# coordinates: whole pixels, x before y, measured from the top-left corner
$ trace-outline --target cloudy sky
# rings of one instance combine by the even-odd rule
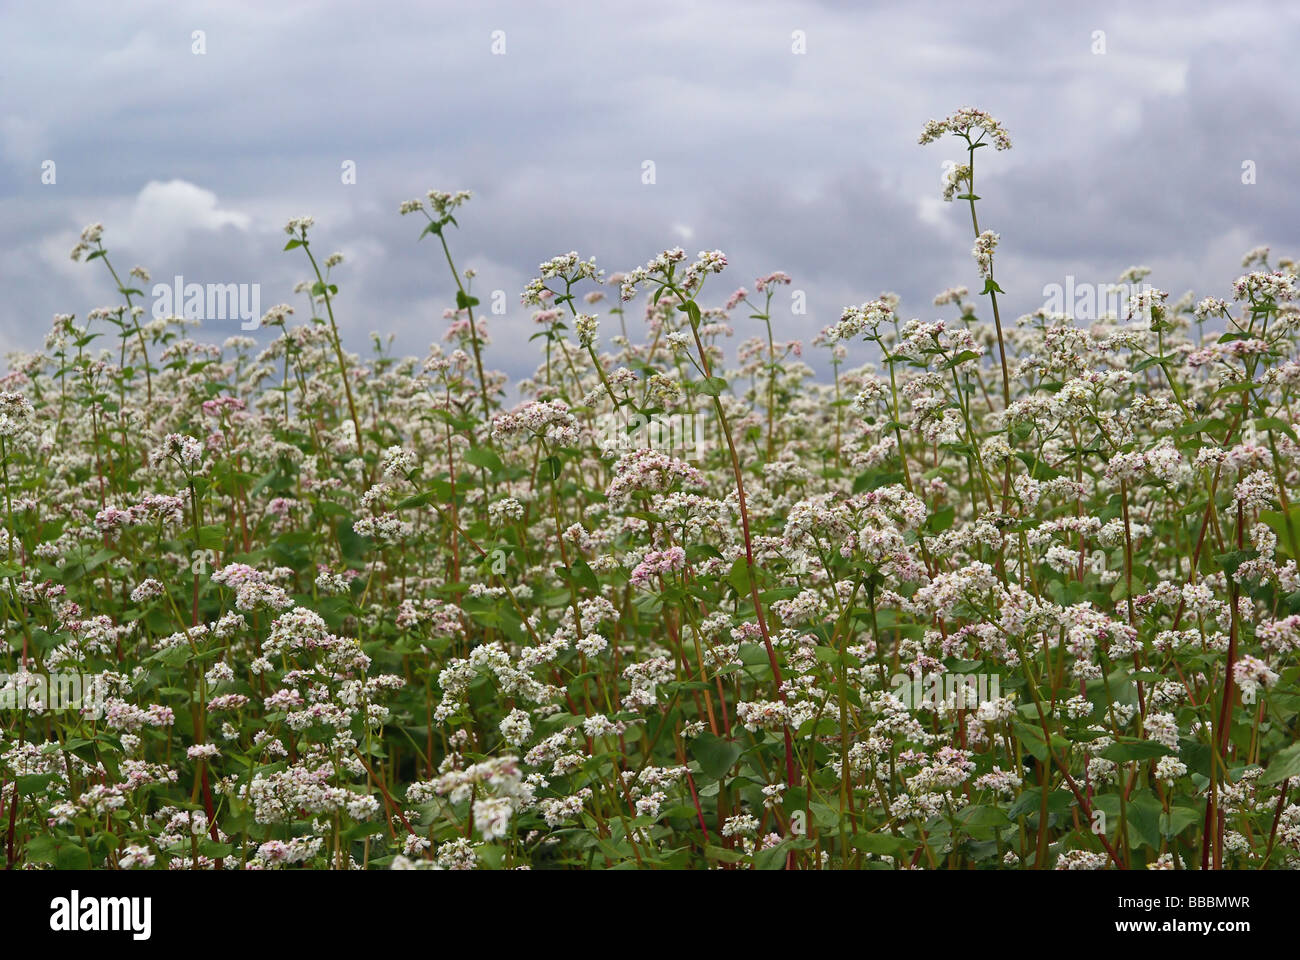
[[[67,255],[84,223],[103,221],[107,249],[120,272],[142,263],[158,281],[258,284],[262,308],[287,300],[308,269],[300,251],[282,252],[287,217],[313,214],[315,249],[344,252],[338,312],[349,346],[362,350],[369,331],[394,332],[400,352],[421,354],[443,333],[451,290],[438,250],[396,206],[432,187],[475,192],[451,238],[460,266],[477,268],[476,292],[507,291],[508,313],[491,318],[491,364],[518,377],[532,370],[531,322],[517,295],[542,259],[575,249],[612,273],[642,263],[666,246],[726,250],[732,266],[713,290],[719,299],[760,274],[783,268],[808,295],[807,316],[777,301],[777,336],[810,337],[848,305],[895,290],[907,316],[934,317],[933,294],[958,283],[978,288],[967,211],[941,200],[942,162],[960,158],[955,143],[918,146],[923,122],[971,103],[1003,120],[1015,149],[979,153],[980,225],[1002,234],[997,270],[1013,316],[1042,306],[1047,283],[1109,283],[1133,263],[1152,266],[1151,282],[1173,294],[1224,295],[1246,249],[1267,243],[1276,255],[1300,256],[1300,118],[1293,60],[1300,33],[1300,9],[1279,4],[1173,4],[849,3],[742,0],[636,2],[169,3],[8,3],[0,15],[0,349],[36,348],[54,315],[113,303],[114,291],[100,263],[73,263]],[[238,332],[238,321],[210,321],[205,336],[217,341]],[[1242,183],[1247,160],[1256,182]]]

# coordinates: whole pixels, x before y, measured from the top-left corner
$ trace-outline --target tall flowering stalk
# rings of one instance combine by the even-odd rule
[[[353,426],[358,457],[364,458],[364,438],[353,395],[350,375],[333,309],[333,298],[338,292],[337,286],[329,282],[327,274],[323,274],[310,246],[308,230],[315,222],[310,216],[290,219],[284,230],[290,237],[285,246],[286,251],[301,247],[308,257],[315,279],[311,289],[312,298],[320,297],[325,304],[330,326],[331,344],[334,350],[351,421]],[[332,255],[326,262],[326,273],[342,258],[338,255]]]
[[[622,298],[630,299],[639,284],[648,283],[656,288],[656,302],[665,292],[677,299],[677,309],[687,314],[696,355],[692,359],[703,376],[702,391],[711,397],[722,436],[726,441],[736,488],[744,548],[744,578],[773,676],[775,692],[782,703],[787,702],[781,673],[758,590],[758,568],[756,563],[742,471],[728,419],[720,398],[727,381],[714,375],[707,350],[700,337],[701,312],[696,299],[708,274],[721,272],[727,265],[726,257],[719,251],[701,251],[699,258],[678,276],[678,264],[684,260],[684,253],[679,247],[665,252],[644,267],[632,271],[622,282]],[[787,785],[793,787],[798,783],[791,732],[788,724],[782,724],[784,742]]]
[[[121,325],[124,339],[132,332],[136,335],[140,349],[146,384],[146,402],[151,402],[153,393],[152,371],[149,363],[148,350],[140,320],[143,311],[133,302],[133,296],[143,297],[142,291],[125,285],[112,265],[102,241],[103,224],[95,223],[84,228],[78,242],[71,252],[71,259],[78,261],[84,257],[86,262],[96,259],[102,259],[126,305],[126,312],[130,319],[130,327],[123,318]],[[148,274],[138,267],[131,270],[133,279],[138,276],[144,283],[148,283]],[[123,361],[125,356],[123,345]]]
[[[432,234],[438,237],[447,264],[457,288],[456,299],[456,309],[465,311],[468,321],[468,339],[471,345],[478,378],[484,417],[490,419],[492,415],[491,396],[482,361],[480,330],[474,318],[474,307],[479,305],[479,300],[471,295],[460,272],[456,267],[445,234],[445,229],[448,225],[459,226],[453,212],[471,198],[470,191],[459,191],[451,193],[431,189],[426,193],[430,209],[426,209],[419,199],[403,202],[398,211],[403,215],[418,212],[422,213],[428,221],[419,238]]]
[[[983,293],[989,296],[996,328],[1002,377],[1004,407],[1010,404],[1011,394],[1007,358],[997,297],[1002,290],[993,278],[993,254],[999,239],[999,234],[980,229],[975,203],[979,198],[975,193],[975,151],[992,143],[998,151],[1011,149],[1011,141],[1005,129],[995,118],[976,108],[963,107],[945,119],[928,121],[918,141],[923,145],[933,142],[946,134],[953,134],[967,145],[968,162],[963,165],[954,165],[949,172],[945,200],[967,200],[975,237],[973,252],[984,286]]]

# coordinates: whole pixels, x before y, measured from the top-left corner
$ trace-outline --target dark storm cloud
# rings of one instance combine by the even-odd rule
[[[1072,275],[1084,282],[1112,282],[1127,265],[1147,263],[1163,289],[1222,295],[1247,247],[1269,242],[1279,254],[1300,254],[1293,176],[1300,139],[1289,57],[1299,35],[1296,14],[1272,5],[1109,4],[1080,8],[958,3],[882,5],[736,2],[700,4],[481,3],[472,5],[46,4],[6,10],[0,36],[0,284],[0,347],[35,348],[52,315],[112,303],[112,290],[99,264],[72,264],[67,255],[82,224],[99,219],[119,271],[143,262],[159,281],[260,283],[263,308],[289,300],[308,264],[282,249],[287,217],[312,213],[318,250],[342,250],[340,317],[352,349],[363,350],[368,330],[396,333],[401,351],[422,353],[441,333],[451,290],[437,248],[395,206],[431,187],[476,192],[452,240],[460,266],[477,268],[476,291],[506,290],[508,314],[492,318],[492,363],[518,377],[532,369],[531,324],[517,297],[539,261],[574,248],[612,273],[641,263],[666,246],[726,250],[732,266],[711,289],[719,299],[763,273],[783,268],[808,295],[808,316],[778,315],[779,335],[809,337],[847,305],[895,290],[909,315],[932,316],[931,297],[946,286],[976,283],[966,211],[939,200],[941,163],[959,157],[954,145],[916,145],[923,122],[969,102],[993,112],[1012,131],[1013,151],[980,153],[981,225],[1003,234],[997,267],[1012,316],[1042,305],[1041,287]],[[40,183],[45,160],[57,162],[57,184]],[[356,162],[357,184],[341,183],[342,162]],[[205,31],[206,54],[192,53],[192,31]],[[235,323],[207,329],[216,340],[239,332]],[[1257,183],[1240,182],[1245,160],[1256,163]],[[655,162],[655,184],[642,184],[643,162]],[[496,31],[504,31],[505,56],[490,49]],[[806,41],[806,54],[791,52],[796,30]]]

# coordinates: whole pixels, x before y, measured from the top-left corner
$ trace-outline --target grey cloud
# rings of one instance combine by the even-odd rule
[[[1002,233],[998,270],[1011,316],[1041,306],[1041,287],[1069,275],[1100,283],[1139,261],[1157,268],[1152,280],[1172,292],[1223,293],[1246,246],[1270,242],[1278,253],[1300,253],[1296,194],[1289,181],[1300,140],[1289,54],[1300,37],[1296,13],[1272,5],[1098,4],[1085,9],[1002,3],[860,4],[732,1],[645,6],[565,3],[348,5],[144,4],[118,9],[78,2],[6,10],[0,40],[6,95],[0,107],[0,347],[35,348],[52,313],[78,312],[113,300],[99,266],[67,263],[67,250],[83,223],[102,219],[119,270],[144,261],[158,279],[261,283],[263,306],[288,300],[307,263],[281,250],[286,217],[313,213],[319,249],[342,250],[340,317],[352,350],[365,350],[367,331],[395,332],[400,350],[421,353],[439,336],[452,291],[437,249],[395,205],[432,187],[476,191],[452,240],[459,264],[479,269],[478,289],[507,291],[509,312],[493,318],[492,364],[520,377],[533,368],[529,321],[516,296],[540,260],[574,248],[612,272],[641,263],[667,245],[725,249],[733,265],[713,289],[719,299],[771,269],[785,269],[809,295],[809,316],[786,318],[782,335],[809,337],[851,303],[896,290],[910,315],[932,315],[931,297],[950,284],[976,285],[965,211],[938,201],[940,166],[956,149],[915,144],[923,122],[968,102],[992,111],[1012,130],[1014,150],[980,153],[981,225]],[[149,184],[179,181],[213,195],[215,207],[189,201],[161,211],[140,199]],[[41,185],[40,163],[57,161],[58,185]],[[507,55],[491,55],[491,31],[505,30]],[[1239,182],[1243,159],[1257,162],[1258,183]],[[357,162],[357,185],[340,183],[342,161]],[[190,53],[194,29],[206,30],[207,54]],[[805,31],[807,55],[791,54],[792,31]],[[1089,52],[1094,30],[1106,31],[1106,55]],[[656,162],[655,186],[640,183],[642,161]]]

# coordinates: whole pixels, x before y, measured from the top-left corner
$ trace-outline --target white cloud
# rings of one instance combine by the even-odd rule
[[[249,230],[252,221],[250,215],[237,211],[220,209],[214,192],[183,180],[172,180],[167,182],[149,181],[137,196],[130,215],[130,226],[146,226],[151,232],[184,233],[190,230],[217,230],[229,224],[243,231]]]

